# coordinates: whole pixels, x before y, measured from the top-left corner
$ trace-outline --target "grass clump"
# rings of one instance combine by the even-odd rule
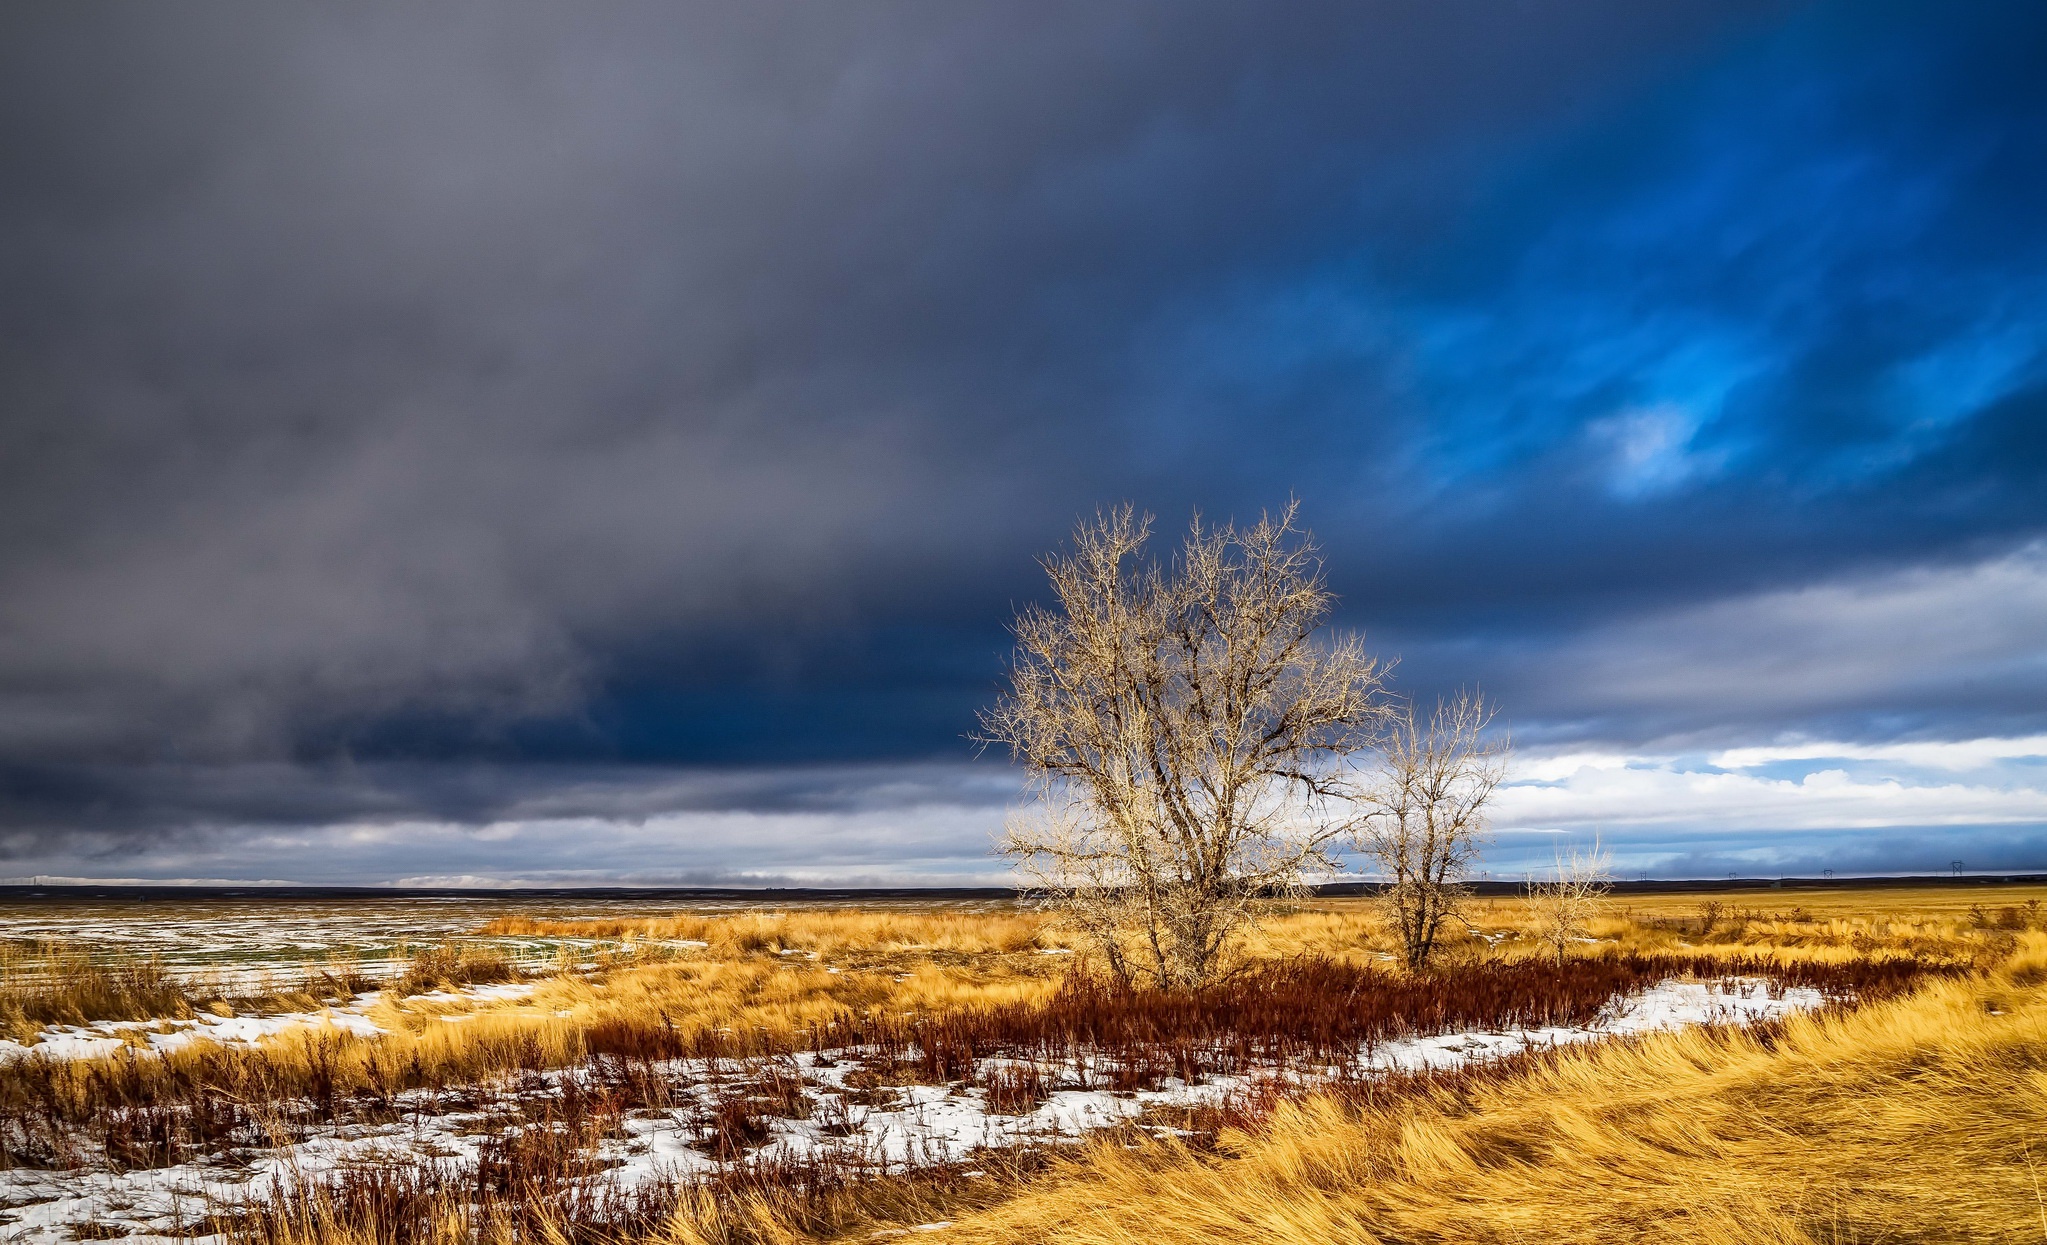
[[[418,951],[410,957],[406,969],[394,984],[400,995],[418,995],[436,991],[454,991],[466,986],[510,982],[521,976],[519,968],[504,949],[486,944],[448,942]]]
[[[17,1041],[30,1042],[48,1025],[87,1025],[93,1022],[191,1016],[196,1000],[154,959],[103,961],[67,944],[45,942],[23,946],[15,944],[0,948],[0,1028]]]
[[[754,956],[802,956],[851,968],[877,969],[931,963],[956,965],[1031,954],[1061,945],[1048,916],[1006,907],[1000,911],[836,909],[761,912],[732,915],[679,914],[635,919],[558,919],[505,914],[480,927],[480,936],[594,940],[701,950],[708,959],[727,959]]]

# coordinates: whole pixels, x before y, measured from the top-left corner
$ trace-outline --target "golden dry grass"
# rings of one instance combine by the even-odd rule
[[[2034,901],[2043,887],[1616,896],[1592,924],[1596,950],[1759,955],[1789,960],[1901,955],[1975,964],[1987,971],[1842,1015],[1796,1020],[1774,1035],[1687,1033],[1559,1055],[1553,1066],[1467,1094],[1370,1111],[1325,1098],[1283,1108],[1257,1136],[1233,1136],[1225,1152],[1201,1154],[1167,1144],[1096,1146],[1047,1177],[933,1189],[909,1180],[848,1194],[827,1214],[792,1220],[784,1207],[724,1199],[688,1204],[658,1239],[666,1243],[864,1239],[945,1217],[959,1224],[917,1239],[1167,1245],[1182,1241],[1395,1242],[1643,1241],[1703,1245],[2047,1239],[2047,1208],[2032,1180],[2047,1181],[2047,951]],[[575,1064],[604,1025],[647,1022],[782,1041],[844,1011],[930,1012],[1048,997],[1071,962],[1056,923],[1029,911],[816,910],[607,923],[500,918],[478,936],[604,940],[596,971],[564,970],[510,1002],[388,999],[371,1013],[389,1035],[365,1040],[329,1030],[288,1032],[235,1055],[279,1087],[319,1080],[342,1092],[485,1078],[508,1068]],[[1312,954],[1378,962],[1396,950],[1368,901],[1339,899],[1275,914],[1237,952],[1250,959]],[[1514,958],[1539,953],[1517,902],[1482,900],[1449,954]],[[46,1092],[85,1109],[120,1061],[86,1060],[48,1070]],[[160,1063],[174,1079],[223,1051],[194,1046]],[[454,1217],[447,1227],[459,1236],[482,1227]]]
[[[1593,922],[1594,950],[1721,954],[1733,950],[1795,958],[1848,958],[1873,952],[1965,958],[2005,955],[2010,949],[1994,922],[2007,909],[2035,926],[2047,925],[2047,887],[1916,887],[1817,891],[1752,890],[1609,898]],[[815,909],[736,915],[585,921],[501,917],[479,928],[478,935],[613,940],[628,950],[621,962],[652,962],[667,954],[684,961],[808,960],[824,966],[906,972],[933,965],[971,968],[983,976],[1043,977],[1046,964],[1028,957],[1077,945],[1052,916],[1020,909],[972,912],[934,910]],[[1371,899],[1346,897],[1277,908],[1239,940],[1232,954],[1246,960],[1309,954],[1356,960],[1396,959],[1398,946]],[[1515,956],[1538,953],[1525,907],[1512,897],[1492,897],[1469,906],[1470,928],[1452,927],[1444,941],[1450,955]],[[1718,904],[1721,913],[1711,936],[1693,933],[1707,904]]]
[[[1582,953],[1613,951],[1687,955],[1750,954],[1782,960],[1842,960],[1891,955],[1994,964],[2013,952],[2018,932],[2047,927],[2047,887],[1987,886],[1803,891],[1752,890],[1608,897],[1588,924],[1591,936]],[[1398,959],[1398,946],[1369,899],[1320,900],[1270,920],[1242,940],[1239,953],[1256,958],[1309,954],[1387,962]],[[1440,945],[1445,956],[1515,958],[1544,953],[1524,904],[1511,897],[1491,897],[1474,900],[1466,910],[1467,925],[1452,925]],[[1712,916],[1710,933],[1702,927],[1709,910]]]
[[[997,916],[977,932],[974,918],[953,914],[901,918],[856,912],[813,913],[787,920],[744,916],[678,923],[671,928],[712,936],[703,947],[663,947],[640,931],[638,943],[607,952],[594,972],[569,970],[533,981],[529,993],[509,1000],[388,995],[366,1013],[386,1033],[365,1038],[329,1026],[298,1026],[241,1049],[200,1041],[139,1064],[124,1054],[43,1064],[0,1064],[0,1102],[31,1096],[48,1099],[66,1118],[84,1118],[118,1085],[124,1099],[147,1098],[150,1084],[221,1083],[239,1093],[280,1098],[309,1092],[388,1093],[418,1085],[460,1084],[515,1069],[571,1066],[586,1059],[592,1033],[652,1025],[686,1037],[716,1033],[741,1048],[798,1046],[808,1030],[849,1012],[931,1012],[1049,998],[1072,957],[1037,954],[1042,918]],[[401,985],[421,989],[507,976],[502,954],[486,946],[431,947],[416,958]],[[199,999],[171,986],[153,1010],[138,1003],[125,1012],[76,1013],[91,1018],[189,1015]],[[268,999],[274,1010],[317,1010],[321,1004],[308,994]],[[59,979],[46,987],[66,1008],[90,997]],[[807,948],[822,948],[833,960],[810,958]],[[124,1035],[138,1047],[146,1037],[131,1030]]]
[[[2031,933],[2007,967],[1993,976],[1932,983],[1907,998],[1844,1014],[1796,1018],[1774,1034],[1691,1031],[1568,1053],[1541,1071],[1458,1098],[1440,1097],[1372,1113],[1325,1098],[1282,1108],[1259,1135],[1231,1137],[1225,1156],[1202,1156],[1174,1146],[1098,1147],[1006,1203],[928,1237],[934,1241],[1173,1245],[1179,1242],[1499,1242],[1844,1245],[1848,1242],[2047,1241],[2047,1203],[2041,1193],[2047,1134],[2047,938]]]
[[[146,960],[112,963],[94,959],[82,949],[58,943],[43,942],[29,945],[0,944],[0,1031],[17,1040],[30,1040],[45,1026],[53,1024],[80,1025],[99,1020],[122,1020],[143,1016],[190,1016],[196,1001],[155,962]]]
[[[938,909],[813,909],[725,915],[682,914],[631,920],[609,919],[583,920],[502,916],[480,927],[478,935],[619,940],[626,943],[697,944],[715,956],[800,953],[821,958],[907,956],[930,958],[1021,954],[1061,946],[1046,915],[1018,909],[974,912]]]
[[[47,1026],[81,1026],[100,1021],[187,1019],[199,1013],[312,1011],[378,986],[351,955],[337,955],[281,973],[272,971],[228,977],[219,973],[174,973],[156,959],[122,956],[120,950],[52,940],[0,942],[0,1034],[22,1043],[34,1043]]]
[[[938,1012],[958,1007],[1045,999],[1073,962],[1057,923],[1046,915],[1014,909],[983,912],[821,909],[714,916],[672,916],[625,922],[499,918],[477,931],[480,938],[536,937],[605,940],[596,971],[563,971],[536,982],[530,995],[509,1001],[388,998],[369,1013],[390,1035],[363,1040],[326,1030],[286,1032],[261,1044],[284,1084],[309,1060],[322,1078],[339,1065],[344,1088],[359,1087],[354,1068],[373,1083],[388,1060],[401,1057],[428,1080],[459,1079],[532,1062],[572,1063],[583,1058],[585,1035],[604,1026],[658,1020],[684,1032],[721,1031],[783,1044],[842,1011]],[[2009,955],[2019,934],[1995,927],[1995,913],[2047,893],[2047,888],[1923,889],[1614,898],[1591,924],[1597,942],[1584,950],[1755,954],[1783,959],[1840,959],[1893,954],[1990,964]],[[1307,955],[1390,964],[1398,948],[1369,900],[1328,900],[1274,914],[1241,942],[1236,953],[1247,960]],[[1446,940],[1446,955],[1514,958],[1540,953],[1520,905],[1510,898],[1473,904],[1470,929]],[[1701,906],[1717,901],[1725,911],[1711,938],[1693,933]],[[456,967],[489,955],[452,947],[431,949],[427,958]],[[177,1015],[190,1004],[181,995],[141,1014]],[[312,995],[297,995],[282,1010],[318,1007]],[[416,984],[453,975],[425,966]],[[189,1057],[219,1053],[201,1045]]]
[[[528,1005],[482,1004],[486,1010],[584,1009],[613,1012],[651,994],[665,1012],[715,1025],[801,1026],[837,1006],[934,1006],[953,998],[1042,993],[1070,962],[1065,932],[1048,916],[1005,904],[978,911],[936,905],[923,909],[822,909],[592,921],[503,916],[478,929],[475,942],[424,948],[397,984],[399,994],[516,975],[505,940],[573,940],[598,943],[595,973],[574,973],[589,989],[550,985]],[[2009,952],[2014,930],[1999,929],[2000,919],[2047,926],[2038,903],[2047,888],[1942,887],[1891,890],[1771,891],[1616,897],[1592,924],[1597,949],[1683,954],[1755,953],[1785,958],[1845,959],[1887,953],[1990,962]],[[236,988],[194,980],[171,981],[150,965],[100,962],[74,946],[0,947],[0,1015],[28,1038],[38,1023],[182,1016],[228,1003],[242,1010],[303,1010],[373,985],[350,963],[315,966],[297,979]],[[1369,900],[1339,898],[1276,913],[1240,940],[1233,954],[1251,960],[1309,954],[1356,961],[1390,962],[1399,950]],[[1472,929],[1453,928],[1444,939],[1447,956],[1512,958],[1537,952],[1520,903],[1494,897],[1471,906]],[[409,1004],[383,1014],[408,1025],[478,1004]],[[1711,903],[1721,910],[1711,934],[1699,932],[1700,914]]]
[[[1119,1134],[1039,1173],[934,1185],[886,1180],[804,1208],[766,1198],[689,1198],[647,1245],[720,1245],[896,1239],[944,1241],[1150,1245],[1221,1241],[1409,1245],[1648,1242],[1657,1245],[1828,1245],[2047,1240],[2047,934],[1983,928],[1963,905],[1890,892],[1862,911],[1763,913],[1735,921],[1730,944],[1795,957],[1837,955],[1836,936],[1888,934],[1971,958],[1998,955],[1993,971],[1930,983],[1905,997],[1756,1032],[1695,1030],[1562,1052],[1534,1071],[1370,1108],[1333,1095],[1282,1106],[1255,1134],[1231,1134],[1211,1153]],[[601,981],[550,985],[577,1015],[715,1000],[708,1016],[801,1018],[826,988],[878,1007],[958,991],[1040,988],[999,974],[968,988],[944,966],[860,984],[811,982],[818,968],[744,958],[630,968]],[[1371,955],[1372,920],[1360,905],[1326,905],[1272,922],[1264,954],[1321,948]],[[1694,941],[1654,923],[1699,903],[1688,896],[1659,911],[1609,912],[1610,943]],[[546,1225],[494,1225],[450,1213],[445,1240],[549,1239]],[[308,1223],[303,1244],[373,1240]],[[430,1027],[407,1042],[446,1041]]]

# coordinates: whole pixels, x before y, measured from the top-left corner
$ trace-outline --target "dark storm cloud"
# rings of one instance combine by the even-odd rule
[[[927,796],[833,766],[957,757],[998,672],[1009,604],[1038,591],[1031,559],[1100,502],[1244,514],[1298,491],[1326,540],[1350,621],[1406,654],[1414,688],[1482,677],[1533,731],[1624,740],[1825,725],[1850,736],[1893,728],[1903,701],[1918,732],[2036,721],[2011,684],[1939,694],[1841,678],[1809,696],[1711,697],[1643,675],[1660,653],[1784,636],[1783,593],[2004,565],[2046,526],[2047,281],[2040,21],[2019,8],[1393,3],[1374,6],[602,6],[14,6],[0,28],[0,810],[18,858],[82,834],[124,850],[162,830],[758,810]],[[1979,672],[2034,660],[2024,614],[1967,660]]]

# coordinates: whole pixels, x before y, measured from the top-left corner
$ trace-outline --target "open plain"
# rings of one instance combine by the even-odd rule
[[[1806,1242],[2047,1239],[2037,1165],[2047,1154],[2047,887],[1958,886],[1611,895],[1561,965],[1536,943],[1517,899],[1479,898],[1428,972],[1406,972],[1371,899],[1327,899],[1277,907],[1232,948],[1232,973],[1195,993],[1120,988],[1099,974],[1055,920],[1018,903],[989,900],[763,905],[603,898],[18,902],[8,907],[0,1081],[5,1240],[216,1237],[232,1241],[865,1241],[903,1232],[969,1241],[1385,1240],[1606,1240]]]

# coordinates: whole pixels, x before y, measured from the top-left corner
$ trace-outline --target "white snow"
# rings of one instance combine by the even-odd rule
[[[118,1053],[125,1049],[166,1052],[200,1041],[245,1046],[294,1028],[332,1027],[359,1037],[374,1037],[386,1031],[364,1015],[385,993],[373,991],[359,994],[347,1004],[318,1011],[226,1016],[203,1014],[191,1018],[96,1022],[85,1026],[59,1025],[43,1029],[30,1044],[0,1038],[0,1063],[30,1056],[61,1060],[88,1058]],[[510,982],[404,997],[403,1002],[474,1004],[506,1001],[530,994],[537,987],[531,982]],[[466,1014],[443,1016],[445,1020],[469,1019]]]

